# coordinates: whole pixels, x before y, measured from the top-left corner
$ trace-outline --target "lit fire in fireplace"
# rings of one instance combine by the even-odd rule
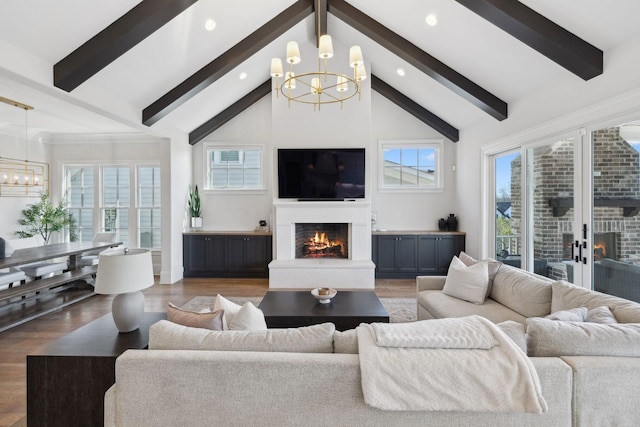
[[[603,243],[599,243],[599,242],[595,244],[594,245],[594,260],[597,260],[602,259],[607,257],[606,245]]]
[[[345,257],[345,253],[344,242],[340,240],[331,240],[327,238],[326,233],[316,231],[314,236],[304,242],[304,257]]]

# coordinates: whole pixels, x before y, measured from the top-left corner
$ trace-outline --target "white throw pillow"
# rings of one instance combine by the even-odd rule
[[[544,318],[551,320],[554,320],[572,322],[584,322],[587,317],[587,307],[579,307],[568,310],[563,310],[552,313]]]
[[[488,297],[491,291],[495,277],[503,263],[493,259],[489,258],[486,259],[488,268],[488,277],[489,277],[487,290],[486,297]],[[479,262],[479,261],[469,255],[465,252],[461,251],[459,255],[459,259],[467,266],[471,266]]]
[[[234,317],[241,310],[241,306],[223,297],[222,295],[218,294],[216,298],[213,311],[224,310],[223,323],[223,330],[227,330],[229,329],[228,325],[232,322]]]
[[[604,324],[614,324],[618,323],[615,317],[611,311],[608,306],[602,306],[591,309],[589,309],[586,315],[586,321],[588,322]]]
[[[468,267],[456,256],[454,256],[450,265],[443,290],[444,294],[471,302],[477,304],[483,304],[487,292],[488,282],[488,266],[486,261],[481,261],[473,265]]]
[[[266,330],[267,328],[263,312],[252,304],[251,302],[246,302],[240,309],[228,325],[228,330]]]

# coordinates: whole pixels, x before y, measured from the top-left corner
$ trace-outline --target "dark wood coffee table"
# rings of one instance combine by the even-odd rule
[[[333,322],[338,330],[343,331],[357,327],[360,323],[389,322],[389,316],[374,291],[339,291],[329,304],[322,304],[307,291],[268,291],[260,303],[259,307],[264,313],[268,328],[286,328],[304,326],[329,322]]]

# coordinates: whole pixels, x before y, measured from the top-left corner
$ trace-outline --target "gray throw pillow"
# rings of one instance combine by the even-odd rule
[[[588,322],[606,324],[614,324],[618,323],[615,317],[611,311],[608,306],[602,306],[592,309],[588,310],[586,317],[586,321]]]
[[[552,313],[544,318],[554,320],[572,322],[583,322],[586,320],[588,311],[586,307],[580,307],[568,310],[563,310]]]

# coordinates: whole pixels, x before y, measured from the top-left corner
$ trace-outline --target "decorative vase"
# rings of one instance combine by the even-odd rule
[[[457,219],[454,214],[449,214],[449,216],[446,220],[447,228],[450,231],[457,231],[458,226],[458,222]]]
[[[202,217],[192,217],[191,220],[191,228],[196,229],[198,229],[202,228]]]
[[[447,230],[447,220],[443,218],[440,218],[438,222],[438,227],[440,231],[444,231]]]

